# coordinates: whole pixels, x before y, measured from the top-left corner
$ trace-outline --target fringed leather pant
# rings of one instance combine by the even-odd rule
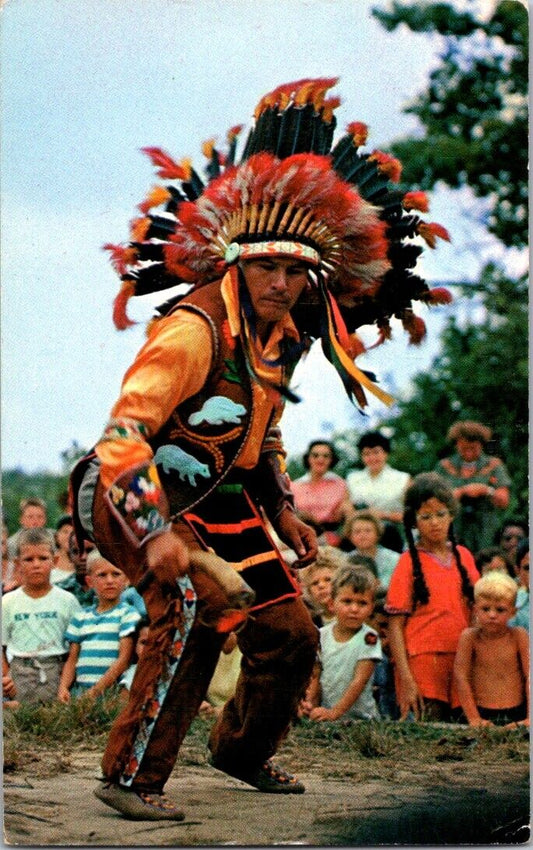
[[[151,625],[148,643],[136,670],[128,703],[114,723],[103,758],[103,772],[108,779],[140,790],[161,791],[173,769],[182,741],[204,698],[226,636],[203,624],[212,620],[213,609],[222,611],[228,605],[223,591],[207,574],[197,571],[177,582],[175,587],[162,587],[155,579],[142,591]],[[301,598],[297,596],[253,611],[238,635],[238,644],[243,655],[242,668],[234,697],[227,703],[212,729],[209,746],[218,766],[243,778],[254,775],[264,761],[274,754],[296,714],[299,700],[304,694],[316,656],[318,633]],[[93,505],[95,541],[104,556],[121,567],[133,584],[138,584],[144,570],[139,553],[125,560],[122,530],[103,501],[102,489],[98,484]],[[199,547],[188,525],[179,522],[177,529],[188,546]]]

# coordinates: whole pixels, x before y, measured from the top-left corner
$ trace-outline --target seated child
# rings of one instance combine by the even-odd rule
[[[84,541],[82,549],[80,551],[74,532],[71,532],[69,539],[68,549],[70,557],[74,566],[74,571],[58,582],[58,586],[74,595],[83,608],[88,608],[94,605],[96,598],[94,590],[87,582],[87,558],[90,552],[95,549],[95,544],[87,540]]]
[[[375,572],[382,588],[387,589],[389,585],[391,576],[399,559],[399,552],[385,547],[381,543],[384,532],[384,524],[371,510],[362,510],[357,512],[347,521],[344,531],[345,537],[354,548],[353,552],[372,558],[375,565]]]
[[[55,539],[57,555],[57,562],[51,574],[51,583],[55,584],[67,578],[69,575],[74,573],[74,564],[70,556],[69,549],[69,544],[70,536],[73,530],[72,519],[70,515],[66,514],[61,517],[56,524]]]
[[[500,725],[508,726],[529,725],[529,644],[528,635],[524,628],[509,626],[509,621],[515,611],[517,586],[511,577],[497,571],[493,571],[478,580],[474,587],[474,598],[475,626],[465,629],[460,636],[454,667],[454,677],[461,706],[469,724],[473,726]]]
[[[58,691],[58,700],[67,703],[70,699],[73,684],[73,695],[95,697],[101,694],[116,682],[129,666],[133,650],[133,638],[140,616],[133,607],[119,598],[127,583],[124,573],[104,558],[95,548],[87,557],[87,582],[94,591],[97,601],[92,607],[82,610],[72,618],[65,635],[70,644],[69,654],[62,673]]]
[[[304,708],[310,719],[318,721],[333,721],[341,718],[378,719],[379,714],[372,692],[372,679],[377,662],[383,659],[379,637],[376,631],[365,623],[373,611],[377,582],[375,576],[365,568],[346,565],[337,569],[332,582],[332,602],[335,619],[320,629],[320,668],[311,683]]]
[[[521,626],[529,632],[530,613],[529,600],[529,538],[522,539],[517,547],[516,560],[516,568],[518,584],[518,589],[516,603],[516,613],[509,623],[509,625],[516,626]]]
[[[346,564],[346,555],[334,547],[330,546],[319,546],[316,560],[309,566],[297,573],[301,582],[304,601],[310,611],[313,621],[319,628],[332,620],[334,615],[332,610],[331,593],[331,586],[332,578],[337,568]]]
[[[374,673],[373,682],[373,694],[377,704],[380,716],[385,719],[399,720],[399,709],[396,698],[394,675],[394,671],[390,652],[389,639],[389,616],[385,610],[386,591],[380,587],[377,592],[374,610],[367,622],[379,634],[383,656],[382,660],[377,662]]]
[[[479,551],[475,556],[475,563],[480,575],[484,575],[493,570],[502,572],[514,577],[514,571],[512,566],[508,561],[502,550],[496,546],[490,546]]]
[[[71,618],[80,608],[78,601],[71,594],[52,585],[49,578],[55,561],[55,546],[52,532],[43,528],[21,529],[17,538],[15,562],[23,584],[2,597],[3,691],[4,695],[21,703],[35,704],[55,699],[67,648],[64,635]]]

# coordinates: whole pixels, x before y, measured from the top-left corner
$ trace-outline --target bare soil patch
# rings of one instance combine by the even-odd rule
[[[299,725],[292,731],[277,759],[296,773],[306,782],[307,792],[300,796],[265,795],[209,767],[205,747],[210,721],[198,719],[190,731],[166,790],[187,812],[184,823],[140,823],[126,820],[94,798],[92,791],[100,774],[99,761],[105,735],[75,743],[30,740],[31,735],[19,736],[9,728],[5,730],[4,834],[7,844],[26,846],[261,846],[299,844],[311,846],[442,845],[523,844],[529,840],[529,740],[524,730],[513,732],[412,724]]]

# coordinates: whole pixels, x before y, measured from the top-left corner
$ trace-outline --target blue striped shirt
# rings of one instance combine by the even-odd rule
[[[119,655],[119,645],[122,638],[133,634],[140,619],[140,615],[129,603],[119,602],[113,608],[101,613],[96,612],[97,605],[79,611],[71,620],[65,634],[67,641],[81,645],[76,668],[76,685],[84,689],[92,687],[102,677]]]

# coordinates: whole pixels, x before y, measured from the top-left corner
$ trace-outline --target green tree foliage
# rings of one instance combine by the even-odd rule
[[[513,280],[505,276],[500,268],[490,265],[484,269],[480,281],[471,289],[480,293],[487,311],[485,321],[461,325],[456,317],[451,318],[443,334],[441,352],[434,360],[429,370],[416,376],[414,380],[414,392],[409,399],[399,404],[400,415],[386,423],[394,428],[395,462],[401,468],[414,473],[433,469],[438,458],[449,452],[445,437],[449,426],[458,419],[472,419],[482,422],[493,429],[494,443],[490,449],[504,460],[513,480],[513,501],[511,512],[527,513],[528,485],[528,292],[526,279]]]
[[[528,24],[526,7],[517,0],[505,0],[494,4],[486,18],[477,14],[482,4],[468,3],[465,11],[458,11],[451,2],[390,3],[386,11],[377,7],[372,13],[389,32],[403,25],[416,34],[440,35],[444,46],[426,87],[405,110],[419,118],[421,132],[393,144],[392,151],[403,161],[405,182],[427,191],[441,182],[453,189],[468,187],[480,201],[471,212],[507,249],[527,246],[528,140]],[[513,280],[493,264],[488,264],[475,285],[461,287],[455,301],[458,306],[476,292],[484,307],[484,317],[459,319],[464,310],[456,310],[443,333],[441,351],[429,370],[415,377],[411,398],[399,404],[400,414],[384,424],[394,428],[394,465],[414,473],[431,469],[447,449],[445,439],[448,428],[457,419],[474,419],[492,427],[495,439],[491,450],[505,461],[513,479],[513,502],[509,511],[527,513],[528,485],[528,308],[526,279]]]
[[[76,461],[86,452],[77,442],[73,441],[70,446],[61,453],[62,472],[58,474],[46,471],[30,473],[21,468],[6,470],[2,473],[2,514],[11,535],[18,527],[20,500],[31,497],[43,498],[47,506],[48,526],[54,527],[60,516],[66,513],[69,474]]]
[[[399,140],[391,148],[403,163],[406,183],[430,190],[439,180],[453,188],[468,186],[478,198],[484,198],[488,214],[480,212],[489,231],[509,247],[524,247],[528,238],[527,204],[528,132],[528,17],[526,8],[517,0],[504,0],[497,4],[491,16],[486,20],[455,10],[452,4],[439,2],[408,4],[393,2],[391,11],[374,8],[373,14],[387,30],[392,31],[403,24],[415,33],[438,34],[444,37],[445,46],[438,65],[430,75],[428,87],[404,110],[419,118],[423,128],[422,137]]]

